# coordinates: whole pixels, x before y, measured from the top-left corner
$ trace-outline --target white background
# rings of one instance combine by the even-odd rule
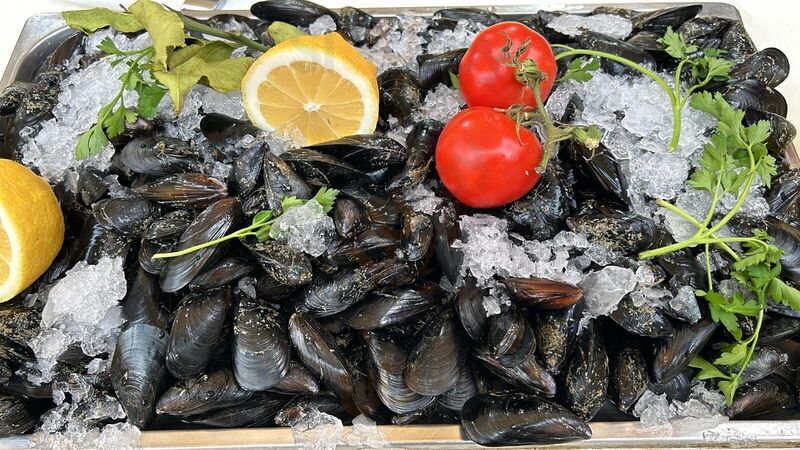
[[[747,29],[759,48],[774,46],[779,48],[787,54],[794,68],[789,77],[779,88],[789,102],[789,119],[800,128],[800,0],[732,0],[727,2],[739,8]],[[130,4],[131,0],[4,0],[0,4],[0,28],[2,35],[0,42],[0,73],[4,69],[25,20],[33,14],[83,8],[94,6],[104,6],[113,7],[119,4]],[[330,7],[352,6],[361,7],[388,7],[482,5],[492,4],[501,5],[510,5],[514,4],[533,5],[542,9],[561,9],[567,4],[619,3],[625,0],[608,1],[588,0],[579,1],[491,0],[316,0],[321,4]],[[225,9],[247,9],[254,0],[226,0]],[[183,0],[160,0],[178,8]],[[652,1],[644,0],[637,0],[641,3]]]

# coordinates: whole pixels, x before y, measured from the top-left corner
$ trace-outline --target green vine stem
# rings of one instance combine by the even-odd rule
[[[177,14],[182,20],[187,31],[193,31],[217,37],[241,44],[255,50],[263,52],[267,51],[269,47],[247,38],[239,34],[231,33],[220,30],[196,21],[173,9],[169,7],[169,9]]]

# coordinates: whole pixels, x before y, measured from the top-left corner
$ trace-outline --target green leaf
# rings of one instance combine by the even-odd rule
[[[272,38],[276,45],[293,38],[300,36],[307,35],[292,24],[279,21],[274,21],[267,27],[267,32],[271,38]]]
[[[768,295],[775,301],[785,305],[797,311],[800,311],[800,291],[777,278],[774,278],[770,283],[768,290]]]
[[[307,200],[299,199],[295,196],[287,196],[282,199],[281,204],[281,210],[284,212],[290,208],[295,206],[299,206],[304,204]]]
[[[127,8],[133,14],[149,33],[152,40],[155,53],[153,62],[156,69],[167,67],[167,61],[172,51],[185,45],[185,32],[183,22],[176,12],[167,10],[161,5],[151,0],[138,0]]]
[[[738,388],[740,380],[739,378],[733,378],[729,380],[722,380],[718,382],[718,386],[721,391],[725,396],[727,404],[730,405],[732,404],[735,393]]]
[[[692,65],[692,76],[700,85],[704,85],[712,81],[725,81],[730,78],[729,74],[733,64],[727,60],[715,57],[705,56],[699,58],[691,61]]]
[[[140,31],[143,27],[142,23],[133,15],[105,8],[92,8],[92,9],[69,11],[65,11],[61,13],[68,26],[83,32],[89,34],[101,28],[110,27],[120,32],[129,33]]]
[[[694,45],[687,45],[682,35],[673,31],[671,27],[668,27],[664,36],[657,41],[664,46],[667,53],[674,58],[679,60],[687,58],[688,55],[697,51],[698,47]]]
[[[695,368],[700,369],[700,372],[696,376],[697,379],[702,380],[717,378],[728,379],[729,377],[710,362],[700,356],[696,356],[689,362],[689,366]]]
[[[460,90],[460,83],[458,77],[457,73],[456,75],[452,70],[449,70],[449,77],[451,84],[452,87],[456,89]]]
[[[747,356],[748,345],[744,342],[740,342],[733,344],[728,344],[723,346],[724,349],[720,356],[714,361],[714,365],[734,366],[743,361]]]
[[[163,87],[153,84],[141,84],[137,90],[139,97],[137,107],[138,113],[142,118],[151,119],[156,115],[158,106],[161,100],[167,91]]]
[[[125,129],[125,110],[124,106],[116,109],[104,119],[102,125],[106,132],[107,138],[113,138],[123,133]]]
[[[97,49],[106,53],[113,55],[117,55],[122,54],[122,51],[117,48],[112,38],[108,36],[106,36],[97,47]]]
[[[579,82],[584,82],[589,81],[593,77],[592,73],[600,68],[600,60],[597,58],[593,58],[586,62],[584,58],[576,58],[570,62],[564,75],[556,81],[560,81],[573,80]]]
[[[256,225],[263,224],[272,219],[273,215],[273,211],[269,210],[262,210],[255,214],[252,220],[252,225]]]
[[[752,146],[758,143],[764,143],[771,133],[771,126],[769,122],[765,120],[760,120],[754,124],[749,126],[745,128],[748,143]]]
[[[336,199],[340,191],[336,189],[331,189],[326,187],[322,187],[317,193],[314,198],[317,202],[321,204],[325,213],[329,213],[333,208]]]
[[[81,160],[85,158],[99,153],[109,142],[108,138],[100,125],[95,124],[80,136],[76,146],[75,156],[77,160]]]

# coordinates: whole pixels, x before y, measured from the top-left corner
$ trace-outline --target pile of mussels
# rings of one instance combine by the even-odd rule
[[[131,423],[143,428],[284,426],[304,408],[315,408],[348,421],[360,413],[382,424],[460,423],[465,437],[481,444],[551,443],[591,437],[588,420],[630,416],[631,408],[646,389],[667,393],[669,399],[687,399],[693,374],[687,362],[723,333],[702,306],[704,319],[691,325],[655,309],[637,308],[625,299],[611,317],[597,319],[579,333],[582,290],[572,285],[541,279],[504,279],[514,302],[489,318],[481,303],[485,294],[471,279],[459,279],[461,255],[451,244],[460,237],[459,215],[472,212],[438,191],[445,200],[432,216],[417,212],[404,201],[404,192],[436,177],[431,158],[443,124],[428,119],[415,123],[404,146],[379,132],[276,154],[259,142],[235,160],[231,177],[222,181],[204,174],[203,160],[191,143],[163,136],[159,122],[138,121],[113,143],[117,151],[112,172],[137,195],[129,198],[110,198],[101,173],[83,171],[77,194],[56,186],[67,222],[67,240],[59,258],[28,293],[57,280],[78,261],[94,263],[104,256],[125,257],[128,292],[122,304],[128,321],[118,340],[105,388],[119,399]],[[698,15],[701,6],[683,6],[646,13],[603,7],[595,11],[630,18],[635,30],[627,42],[596,34],[579,37],[581,47],[613,53],[666,70],[674,69],[656,39],[670,25],[692,44],[723,49],[739,62],[729,83],[715,87],[736,107],[748,110],[748,120],[769,118],[775,132],[769,148],[779,157],[794,135],[783,98],[773,87],[787,77],[788,61],[778,52],[758,52],[739,21]],[[666,231],[628,211],[618,192],[625,187],[612,157],[602,150],[596,155],[572,141],[533,192],[504,209],[484,211],[508,219],[522,236],[545,240],[565,228],[567,221],[602,216],[605,228],[628,254],[670,240]],[[245,225],[259,209],[279,209],[283,196],[311,197],[321,185],[342,189],[333,213],[337,237],[325,254],[314,259],[275,242],[234,241],[170,260],[152,260],[150,256],[165,249],[182,249],[220,237]],[[798,374],[791,370],[800,356],[800,319],[794,311],[771,310],[759,343],[773,351],[759,352],[728,413],[734,418],[797,416]],[[39,327],[41,305],[23,306],[22,297],[0,307],[0,437],[32,431],[52,395],[48,386],[33,386],[14,372],[33,355],[27,344]],[[80,46],[81,36],[66,41],[50,58],[32,83],[13,84],[0,97],[7,150],[19,149],[19,130],[50,118],[62,76],[59,65]],[[419,74],[396,68],[380,77],[382,116],[409,120],[428,90],[456,71],[463,50],[421,57]],[[372,27],[377,19],[353,7],[336,12],[298,0],[284,0],[253,5],[255,19],[226,15],[208,19],[210,26],[234,19],[249,27],[268,45],[267,25],[275,19],[302,26],[329,14],[349,40],[352,27]],[[785,165],[767,196],[773,211],[768,223],[784,253],[788,279],[799,282],[800,234],[796,210],[800,173]],[[210,113],[201,122],[202,133],[213,145],[226,145],[256,131],[249,123]],[[505,20],[491,11],[450,8],[433,14],[431,27],[452,28],[460,18],[487,25]],[[691,251],[658,258],[662,270],[696,284],[704,275]],[[573,41],[545,26],[558,12],[543,12],[518,19],[558,44]],[[85,358],[71,350],[57,367],[65,373],[85,373]],[[255,277],[256,300],[235,287],[243,276]],[[457,288],[450,293],[439,286],[443,275]]]

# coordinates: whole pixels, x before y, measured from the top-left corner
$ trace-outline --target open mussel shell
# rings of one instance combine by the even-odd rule
[[[435,403],[435,397],[422,395],[410,390],[403,375],[407,364],[408,354],[402,342],[403,337],[369,331],[363,333],[363,338],[369,354],[370,362],[369,366],[370,378],[381,401],[389,410],[397,414],[410,414],[421,410]]]
[[[419,79],[421,87],[425,91],[431,90],[441,83],[447,84],[451,83],[450,72],[457,75],[460,63],[467,49],[461,48],[435,55],[422,55],[418,57],[419,67]]]
[[[443,293],[442,289],[435,283],[426,282],[417,285],[387,288],[370,294],[361,302],[348,310],[346,314],[347,325],[355,329],[368,330],[382,328],[400,323],[417,316],[431,309],[442,301]]]
[[[455,301],[455,305],[461,325],[471,339],[476,342],[481,342],[484,338],[487,321],[486,311],[482,304],[483,298],[488,294],[485,289],[481,289],[476,285],[476,281],[472,276],[464,278],[464,284],[459,291]]]
[[[35,421],[30,415],[22,399],[12,396],[4,394],[0,394],[0,438],[15,436],[19,436],[31,430],[35,425]]]
[[[401,243],[402,236],[401,231],[391,227],[383,226],[374,226],[367,229],[349,241],[339,241],[332,243],[326,252],[325,257],[326,261],[337,266],[356,265],[363,265],[381,261],[389,257],[394,256]]]
[[[501,280],[514,300],[519,306],[541,309],[558,309],[568,307],[578,302],[583,297],[583,291],[578,287],[567,283],[541,278],[534,277],[528,278],[520,278],[512,277]]]
[[[167,390],[158,401],[156,408],[157,414],[164,414],[184,416],[199,414],[243,403],[253,396],[253,392],[243,389],[237,384],[233,373],[227,369],[219,369],[192,379],[178,382]]]
[[[353,135],[305,147],[333,156],[351,164],[361,170],[368,172],[394,167],[405,162],[407,155],[405,147],[400,143],[389,137],[377,134],[364,134],[360,135]]]
[[[598,327],[591,321],[579,334],[572,356],[567,365],[564,380],[563,399],[566,406],[584,420],[591,420],[602,406],[607,392],[609,373],[608,360],[602,335]]]
[[[343,197],[336,200],[334,205],[333,218],[337,233],[342,239],[351,239],[366,229],[369,225],[369,220],[366,212],[364,208],[361,204],[350,198]]]
[[[185,298],[178,307],[171,329],[166,361],[167,368],[177,379],[186,380],[199,376],[205,368],[210,358],[215,345],[219,338],[232,300],[230,289],[221,289],[216,291],[204,293],[198,293]]]
[[[167,176],[134,188],[136,194],[146,199],[171,206],[176,207],[202,208],[228,196],[227,186],[222,182],[212,177],[198,173],[182,173]]]
[[[305,148],[288,150],[280,156],[286,162],[304,179],[309,183],[313,185],[337,188],[357,187],[370,184],[372,180],[367,172],[360,170],[353,165],[342,160],[321,152]]]
[[[181,140],[164,136],[146,136],[133,139],[124,146],[118,154],[119,163],[124,167],[136,173],[155,176],[163,176],[176,173],[187,172],[195,172],[200,170],[202,166],[198,156],[191,148],[189,144]]]
[[[233,257],[229,257],[221,260],[213,266],[193,279],[188,287],[193,290],[207,290],[221,287],[226,285],[247,275],[255,269],[249,262],[241,258]]]
[[[514,386],[528,392],[546,397],[553,397],[556,393],[556,380],[547,370],[536,361],[535,353],[531,353],[526,359],[517,365],[510,367],[505,366],[492,356],[487,349],[479,347],[472,352],[475,358],[495,375]]]
[[[269,388],[270,392],[289,394],[309,394],[314,395],[319,393],[321,389],[318,381],[309,371],[306,367],[299,363],[290,361],[286,375],[279,380]]]
[[[534,317],[533,328],[539,350],[545,367],[550,373],[555,375],[561,372],[573,351],[578,332],[579,320],[582,314],[584,303],[578,302],[566,308],[550,310],[537,311]]]
[[[222,114],[216,113],[212,113],[204,115],[200,122],[200,128],[203,135],[207,138],[209,142],[215,145],[223,145],[237,141],[242,137],[246,135],[256,136],[260,130],[245,120],[238,120]]]
[[[263,393],[257,393],[252,397],[243,403],[204,413],[183,418],[185,422],[213,427],[230,428],[244,428],[264,426],[272,421],[275,416],[287,403],[292,398],[281,394]]]
[[[175,250],[182,250],[220,238],[231,232],[241,219],[241,208],[238,200],[234,198],[226,198],[211,205],[201,212],[184,231]],[[202,249],[186,255],[170,258],[160,275],[160,282],[163,292],[175,292],[186,286],[211,263],[212,263],[227,250],[226,242]]]
[[[485,341],[489,349],[502,365],[510,367],[520,363],[527,359],[536,347],[536,339],[532,328],[527,319],[517,309],[507,309],[498,314],[490,316],[488,320],[487,335]]]
[[[128,324],[135,324],[139,323],[148,324],[163,329],[167,329],[168,319],[168,314],[166,310],[160,302],[160,292],[158,285],[157,278],[140,268],[135,272],[130,279],[126,294],[122,301],[123,311]]]
[[[195,217],[192,211],[184,210],[176,210],[165,214],[152,222],[142,234],[142,238],[148,240],[166,240],[177,239],[186,229]]]
[[[305,0],[268,0],[257,2],[252,5],[250,10],[253,15],[263,20],[271,22],[278,21],[289,23],[296,26],[307,26],[320,17],[327,15],[336,20],[339,16],[331,10],[315,3]]]
[[[628,332],[641,336],[652,338],[659,338],[672,336],[675,332],[675,329],[667,316],[648,302],[644,302],[640,304],[635,304],[630,296],[626,296],[618,303],[617,308],[609,315],[613,320]]]
[[[263,173],[266,201],[268,208],[276,212],[282,212],[281,200],[285,197],[290,196],[294,196],[300,199],[310,199],[314,194],[313,190],[308,185],[303,178],[294,171],[283,159],[268,150],[263,153]]]
[[[232,190],[236,195],[247,195],[260,183],[261,179],[262,168],[264,160],[264,154],[270,150],[266,144],[256,144],[246,150],[233,161],[230,178],[230,182]]]
[[[624,343],[612,346],[608,352],[609,360],[609,379],[608,386],[610,398],[622,412],[629,412],[647,389],[650,384],[647,359],[639,346],[634,343]]]
[[[703,6],[699,4],[690,5],[692,4],[659,9],[649,12],[640,13],[630,18],[635,30],[645,30],[655,32],[663,35],[669,26],[673,29],[677,29],[686,21],[694,18],[702,10]]]
[[[425,119],[414,124],[406,139],[406,147],[409,151],[409,155],[405,165],[391,177],[386,189],[388,193],[402,192],[421,184],[427,176],[432,163],[437,142],[444,126],[441,122],[429,119]]]
[[[131,198],[114,198],[112,199],[102,200],[93,205],[93,213],[99,225],[111,232],[123,235],[140,235],[160,213],[159,207],[155,204],[145,199]]]
[[[314,318],[302,313],[294,313],[289,320],[289,337],[298,357],[317,379],[338,396],[345,405],[352,404],[354,379],[348,362],[331,334],[320,325]]]
[[[391,68],[380,74],[378,78],[378,84],[380,95],[380,115],[385,121],[390,116],[396,118],[403,127],[410,124],[414,114],[420,106],[422,101],[422,87],[416,74],[406,69],[400,68]]]
[[[111,367],[111,382],[117,398],[125,411],[130,422],[140,428],[145,426],[154,418],[156,402],[165,386],[167,373],[165,365],[165,361],[169,336],[164,330],[145,324],[133,324],[120,334],[117,341]]]
[[[585,234],[589,240],[610,249],[627,255],[639,252],[649,247],[655,239],[657,227],[652,219],[634,213],[624,212],[607,214],[599,213],[585,214],[568,218],[567,223],[569,229],[575,232]]]
[[[458,377],[466,355],[462,337],[451,308],[439,314],[437,319],[430,323],[417,338],[417,342],[409,356],[404,375],[408,387],[419,394],[434,396],[442,394],[452,388]]]
[[[749,79],[756,80],[771,88],[775,88],[788,77],[789,69],[789,59],[781,50],[771,47],[762,50],[754,54],[747,57],[742,63],[738,64],[731,69],[730,77],[734,80],[745,80]]]
[[[718,324],[709,320],[702,320],[693,325],[684,327],[671,336],[658,348],[653,365],[653,375],[656,382],[663,383],[672,379],[688,367],[689,362],[696,356],[709,340],[716,329]]]
[[[474,397],[465,404],[462,412],[461,429],[464,436],[472,441],[485,446],[526,445],[543,445],[560,443],[591,438],[591,428],[577,416],[562,406],[536,397],[520,394],[503,394],[499,395],[483,394]]]
[[[793,384],[782,377],[777,375],[773,375],[755,382],[743,385],[737,391],[732,403],[729,408],[728,415],[732,418],[740,419],[751,418],[792,408],[798,405],[797,389]]]
[[[282,284],[290,286],[301,286],[307,284],[312,281],[313,277],[311,262],[304,253],[296,251],[287,245],[279,243],[273,240],[267,240],[262,242],[246,242],[246,246],[255,257],[266,273]]]
[[[777,91],[765,85],[758,81],[749,79],[729,83],[722,91],[722,95],[734,108],[744,110],[752,109],[753,110],[764,111],[786,117],[788,110],[788,106],[785,97]]]
[[[286,327],[278,309],[273,305],[243,296],[235,311],[233,335],[233,363],[236,380],[242,388],[255,391],[267,389],[274,385],[288,373],[290,354],[289,344],[286,338]]]

